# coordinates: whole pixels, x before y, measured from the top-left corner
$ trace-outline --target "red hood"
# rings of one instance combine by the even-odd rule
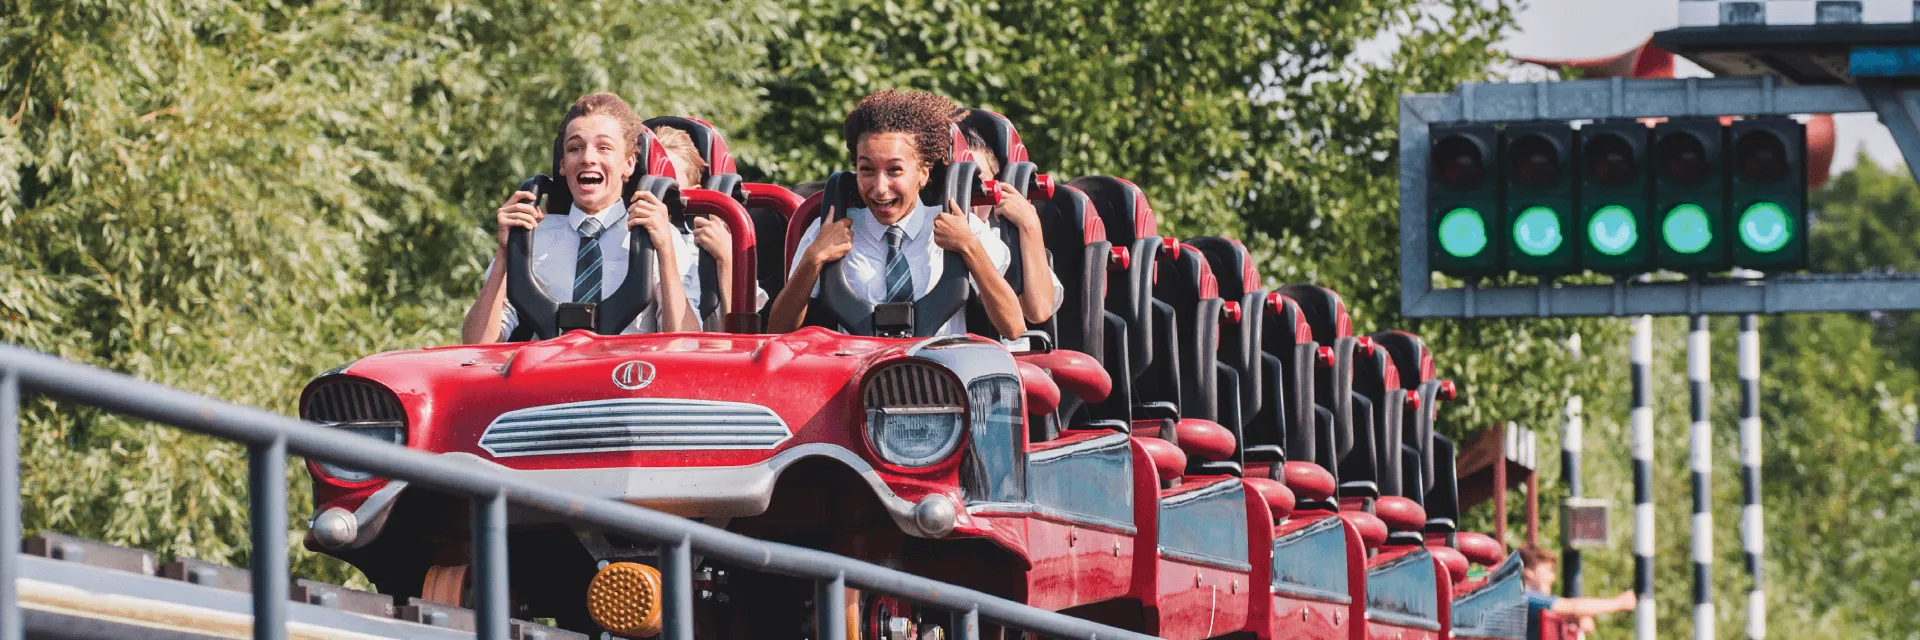
[[[478,442],[488,425],[505,412],[541,406],[611,399],[692,399],[743,403],[771,408],[795,435],[771,449],[579,453],[497,458],[499,464],[522,469],[634,466],[733,466],[763,461],[784,448],[808,442],[831,442],[856,447],[844,425],[858,413],[853,382],[869,366],[909,348],[919,341],[851,337],[813,328],[781,336],[688,333],[602,336],[579,331],[550,341],[436,348],[383,353],[352,363],[343,373],[381,383],[394,391],[407,411],[410,447],[438,453],[466,453],[495,460]],[[615,368],[636,360],[651,366],[651,379],[631,390],[615,385]]]

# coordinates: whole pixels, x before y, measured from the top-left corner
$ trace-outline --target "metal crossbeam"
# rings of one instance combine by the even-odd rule
[[[1601,285],[1434,289],[1428,258],[1428,126],[1433,123],[1559,121],[1731,115],[1775,115],[1874,112],[1887,124],[1920,181],[1920,89],[1913,85],[1864,82],[1860,85],[1786,86],[1771,76],[1648,80],[1612,79],[1530,83],[1463,83],[1455,93],[1407,95],[1400,100],[1400,231],[1402,314],[1409,317],[1529,317],[1793,313],[1803,312],[1920,310],[1920,274],[1883,274],[1836,276],[1786,276],[1757,280]]]
[[[0,534],[19,531],[18,480],[6,472],[18,469],[16,417],[21,393],[38,394],[248,444],[253,467],[250,484],[255,547],[253,567],[255,638],[285,637],[286,582],[284,455],[294,455],[336,463],[477,500],[476,518],[482,539],[476,546],[477,575],[496,582],[505,579],[504,555],[505,531],[493,529],[507,506],[537,510],[584,525],[662,545],[667,551],[662,567],[665,639],[691,638],[692,554],[720,560],[744,569],[815,580],[894,596],[964,615],[967,629],[977,631],[979,620],[1050,637],[1109,640],[1148,640],[1152,637],[1029,606],[973,590],[817,550],[763,541],[623,502],[588,497],[554,488],[478,464],[421,452],[253,408],[235,405],[6,344],[0,344]],[[10,591],[19,575],[18,545],[0,544],[0,637],[5,640],[21,637],[19,601]],[[506,639],[504,592],[483,584],[476,614],[488,640]],[[276,523],[279,528],[269,537],[260,533]],[[844,612],[828,611],[823,618],[844,617]],[[276,585],[278,589],[262,592],[262,585]],[[258,601],[277,593],[272,603]]]

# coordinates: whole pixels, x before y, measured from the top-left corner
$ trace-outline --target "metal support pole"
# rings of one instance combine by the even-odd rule
[[[1687,354],[1691,411],[1690,438],[1690,463],[1693,506],[1691,541],[1693,556],[1693,594],[1694,639],[1713,640],[1715,636],[1715,611],[1712,595],[1713,534],[1710,485],[1712,462],[1711,435],[1709,420],[1710,384],[1710,339],[1707,316],[1695,315],[1690,318]]]
[[[1495,428],[1501,429],[1499,442],[1501,443],[1500,455],[1493,468],[1494,484],[1495,538],[1503,545],[1507,544],[1508,507],[1507,502],[1508,479],[1507,474],[1508,462],[1514,451],[1508,448],[1515,425],[1509,422]]]
[[[814,637],[820,640],[828,640],[845,638],[847,622],[846,613],[846,592],[844,574],[837,574],[832,580],[817,580],[814,599],[816,632]]]
[[[958,635],[960,640],[980,640],[980,628],[978,608],[968,610],[963,616]]]
[[[1566,405],[1566,419],[1562,442],[1562,477],[1568,488],[1570,498],[1582,498],[1581,467],[1582,444],[1583,434],[1582,397],[1576,395],[1568,398]],[[1568,538],[1563,537],[1562,560],[1564,567],[1564,580],[1561,594],[1566,597],[1578,597],[1582,595],[1582,568],[1580,551],[1572,546]]]
[[[286,612],[289,595],[289,562],[286,538],[288,530],[285,479],[286,473],[287,441],[282,435],[266,443],[250,443],[249,448],[249,486],[251,551],[250,564],[253,601],[253,637],[257,640],[280,640],[286,637]]]
[[[1748,597],[1746,636],[1753,640],[1764,638],[1766,634],[1764,593],[1761,560],[1763,549],[1763,524],[1760,489],[1761,442],[1759,404],[1760,350],[1756,315],[1742,315],[1740,319],[1740,330],[1738,342],[1738,370],[1741,390],[1740,443],[1741,476],[1744,498],[1741,521],[1742,542],[1745,567],[1752,579]]]
[[[0,640],[18,640],[23,637],[23,619],[18,602],[19,552],[22,533],[20,500],[19,437],[19,375],[11,370],[0,370]]]
[[[693,573],[690,538],[683,538],[677,542],[661,546],[661,564],[663,596],[663,631],[660,637],[664,640],[693,640],[692,585]]]
[[[476,574],[473,589],[475,603],[477,637],[483,640],[506,640],[511,635],[507,541],[507,502],[503,492],[472,499],[473,561]]]
[[[1630,375],[1631,381],[1630,422],[1634,495],[1634,588],[1637,598],[1635,613],[1635,640],[1654,640],[1656,636],[1656,610],[1653,590],[1654,516],[1652,501],[1653,416],[1651,404],[1652,317],[1643,315],[1631,320]]]

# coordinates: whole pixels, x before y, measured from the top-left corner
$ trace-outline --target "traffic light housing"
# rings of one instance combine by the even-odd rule
[[[1772,272],[1806,269],[1809,264],[1808,250],[1807,175],[1805,159],[1805,127],[1800,123],[1784,116],[1737,120],[1728,127],[1726,138],[1729,146],[1728,195],[1730,229],[1726,236],[1732,240],[1732,263],[1743,268]]]
[[[1523,274],[1550,275],[1571,273],[1578,270],[1576,247],[1569,237],[1573,224],[1575,197],[1575,177],[1572,153],[1574,145],[1573,129],[1566,123],[1523,123],[1509,125],[1501,131],[1501,171],[1505,189],[1503,203],[1505,248],[1508,268]]]
[[[1652,130],[1638,121],[1598,122],[1584,126],[1578,131],[1575,158],[1577,163],[1579,212],[1572,230],[1579,235],[1580,265],[1595,272],[1622,275],[1653,271],[1656,234],[1651,205],[1651,169],[1648,152]]]
[[[1698,273],[1727,270],[1730,266],[1729,240],[1726,233],[1731,227],[1726,201],[1726,170],[1724,152],[1724,129],[1717,119],[1689,118],[1668,120],[1655,126],[1653,132],[1653,213],[1659,223],[1655,262],[1658,267],[1682,273]]]
[[[1501,211],[1501,176],[1497,175],[1498,161],[1498,132],[1493,126],[1484,124],[1435,125],[1430,128],[1429,201],[1428,215],[1429,265],[1433,270],[1464,278],[1499,275],[1505,268],[1502,260],[1505,244]]]

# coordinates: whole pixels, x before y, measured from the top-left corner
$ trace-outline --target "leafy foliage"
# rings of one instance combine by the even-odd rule
[[[517,179],[544,169],[554,124],[572,99],[591,90],[616,90],[651,113],[689,113],[746,123],[762,108],[752,84],[762,41],[779,15],[765,2],[707,1],[569,4],[527,3],[162,1],[9,3],[0,18],[0,287],[0,339],[227,400],[291,413],[301,383],[322,370],[374,351],[450,342],[492,247],[492,210]],[[27,529],[58,530],[225,562],[241,562],[245,540],[244,449],[41,401],[30,406],[24,432]],[[295,559],[302,573],[338,573],[304,553]],[[311,506],[295,504],[293,522],[302,522]]]

